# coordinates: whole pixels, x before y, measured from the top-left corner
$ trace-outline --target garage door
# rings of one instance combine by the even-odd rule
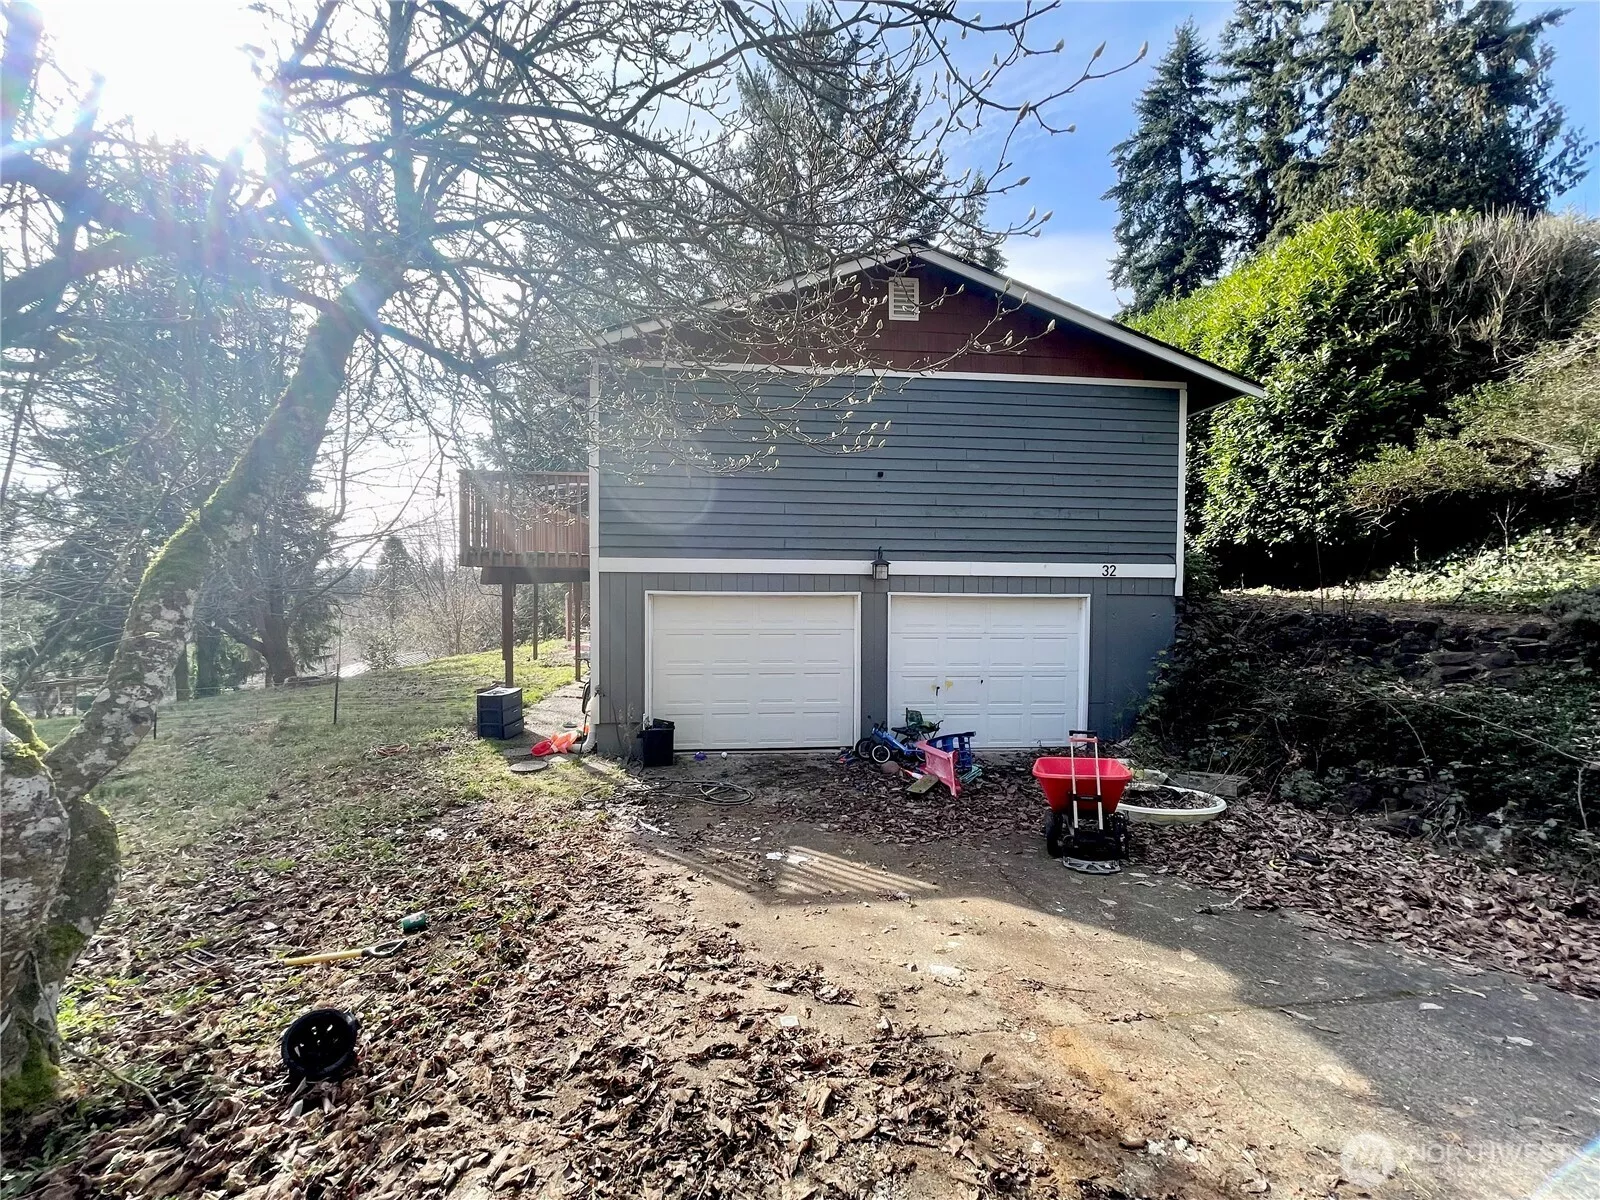
[[[853,595],[656,593],[649,597],[647,716],[675,721],[675,746],[690,749],[833,748],[854,742],[858,720],[858,670],[857,597]]]
[[[889,619],[889,711],[898,723],[906,707],[919,709],[949,732],[974,730],[978,744],[995,748],[1061,744],[1070,729],[1084,726],[1084,670],[1085,599],[1059,596],[935,596],[891,595]]]

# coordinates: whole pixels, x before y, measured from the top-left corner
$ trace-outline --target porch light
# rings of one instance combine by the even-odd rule
[[[882,547],[877,550],[877,555],[871,564],[871,573],[874,580],[883,581],[888,579],[890,562],[884,557]]]

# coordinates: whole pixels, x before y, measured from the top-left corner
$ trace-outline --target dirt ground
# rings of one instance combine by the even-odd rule
[[[1600,1196],[1600,1166],[1580,1153],[1600,1124],[1600,1013],[1594,1002],[1466,963],[1424,959],[1393,946],[1366,944],[1301,913],[1238,911],[1224,896],[1135,861],[1121,876],[1083,877],[1049,859],[1015,788],[996,787],[1002,803],[981,800],[981,784],[960,808],[945,799],[901,800],[864,766],[841,767],[826,759],[739,757],[697,763],[683,755],[673,771],[652,773],[633,813],[635,843],[675,870],[691,915],[728,926],[762,956],[814,963],[828,979],[857,993],[860,1008],[809,1007],[805,1013],[847,1042],[865,1040],[881,1021],[919,1031],[1032,1118],[1017,1129],[1104,1128],[1114,1135],[1085,1141],[1066,1168],[1136,1195],[1161,1194],[1173,1165],[1185,1164],[1188,1183],[1228,1195],[1479,1197],[1525,1196],[1549,1179],[1552,1197]],[[699,801],[699,781],[748,786],[748,803],[716,805]]]
[[[1159,841],[1118,877],[1074,876],[1043,854],[1031,780],[999,763],[969,796],[909,799],[885,776],[823,757],[715,758],[636,778],[603,759],[564,759],[532,775],[511,771],[517,752],[468,737],[451,711],[374,696],[315,751],[292,755],[318,725],[290,705],[268,722],[246,698],[220,739],[208,725],[151,745],[111,799],[131,847],[120,899],[67,989],[62,1104],[5,1126],[0,1193],[63,1200],[560,1196],[903,1200],[1013,1196],[1053,1200],[1205,1200],[1228,1196],[1487,1198],[1594,1200],[1600,1189],[1582,1146],[1600,1124],[1600,1039],[1593,1000],[1486,968],[1497,942],[1451,958],[1406,926],[1369,942],[1290,907],[1247,912],[1244,890],[1216,891],[1176,877],[1202,869]],[[296,1015],[329,1005],[360,1019],[359,1065],[334,1082],[287,1079],[277,1041]],[[421,909],[430,923],[391,957],[291,968],[284,956],[395,938],[399,917]],[[1219,871],[1277,875],[1280,896],[1351,896],[1313,869],[1314,894],[1272,857],[1229,867],[1221,841],[1212,845]],[[531,710],[543,733],[566,725],[577,691],[567,687]],[[1589,944],[1545,941],[1536,951],[1580,980]],[[1522,897],[1518,937],[1540,938],[1561,914]],[[457,687],[420,671],[388,681],[425,699]],[[1399,900],[1366,914],[1370,931],[1388,929]],[[214,797],[224,778],[239,782],[221,810]]]
[[[630,844],[636,786],[608,761],[564,758],[538,774],[516,774],[499,748],[447,727],[398,739],[389,708],[372,704],[369,727],[349,727],[319,768],[294,764],[241,814],[205,820],[207,794],[178,791],[217,750],[215,736],[163,740],[115,798],[131,851],[118,902],[86,953],[63,998],[64,1072],[60,1105],[5,1123],[0,1193],[63,1200],[206,1198],[361,1200],[390,1197],[770,1197],[776,1200],[1127,1197],[1109,1186],[1120,1129],[1108,1113],[1056,1111],[976,1069],[882,1003],[796,959],[754,952],[736,918],[694,911],[701,883]],[[307,1083],[286,1076],[278,1039],[299,1014],[336,1007],[360,1020],[357,1065],[336,1080]],[[292,967],[285,956],[394,939],[401,916],[421,910],[430,922],[391,957]],[[1140,1196],[1222,1196],[1181,1154],[1154,1167]],[[550,733],[561,714],[539,710]]]

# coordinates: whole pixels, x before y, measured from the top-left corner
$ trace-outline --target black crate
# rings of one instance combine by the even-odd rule
[[[477,731],[480,738],[503,740],[520,736],[523,731],[523,693],[521,688],[509,686],[498,686],[480,691],[476,694],[477,708]]]
[[[674,759],[674,741],[675,727],[674,722],[656,719],[641,729],[641,754],[642,766],[647,768],[672,766]]]

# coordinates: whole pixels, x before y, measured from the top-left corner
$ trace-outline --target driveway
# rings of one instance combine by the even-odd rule
[[[627,810],[638,843],[677,874],[695,917],[725,925],[761,956],[818,965],[829,981],[856,993],[858,1007],[829,1006],[813,1014],[845,1040],[865,1040],[882,1021],[920,1030],[1011,1097],[1035,1122],[1041,1147],[1068,1168],[1137,1195],[1164,1194],[1177,1166],[1201,1190],[1240,1195],[1585,1198],[1600,1196],[1600,1165],[1581,1150],[1600,1127],[1600,1013],[1595,1003],[1500,973],[1419,958],[1397,949],[1347,940],[1303,915],[1234,911],[1223,895],[1131,864],[1121,876],[1089,877],[1065,871],[1017,821],[977,820],[963,831],[958,804],[946,805],[940,837],[914,838],[891,810],[875,833],[867,795],[854,796],[831,760],[738,758],[695,763],[680,755],[680,767],[650,776]],[[749,791],[728,795],[704,797],[699,783],[736,783]],[[1069,1145],[1053,1129],[1110,1130]],[[819,812],[817,796],[828,787],[839,795]]]

